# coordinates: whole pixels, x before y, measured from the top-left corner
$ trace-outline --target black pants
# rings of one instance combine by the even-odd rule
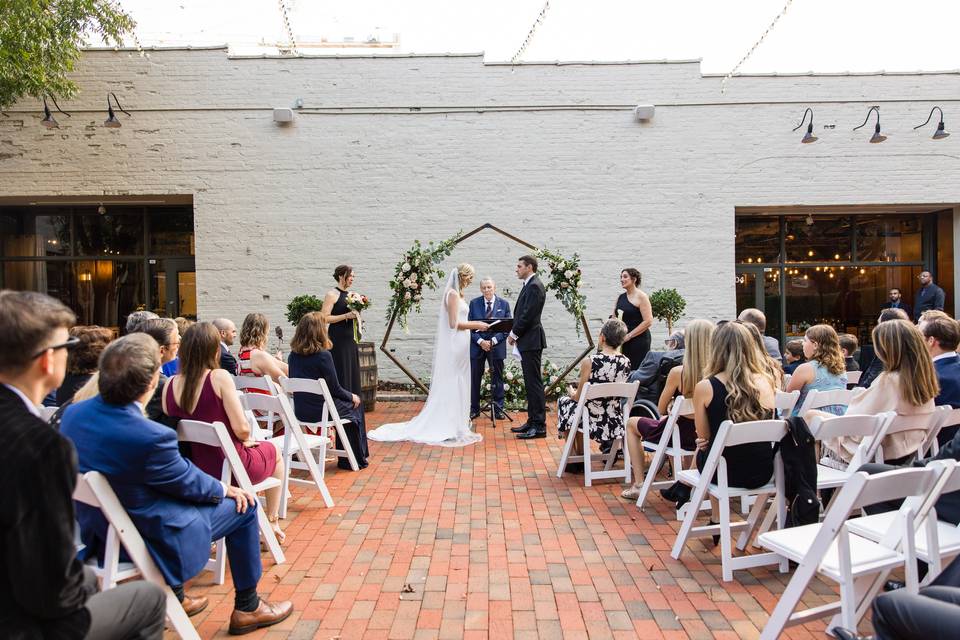
[[[489,363],[491,374],[491,395],[494,405],[502,411],[504,404],[504,391],[502,377],[504,366],[504,359],[495,357],[492,348],[490,352],[485,350],[479,358],[471,358],[471,414],[479,413],[482,379],[486,363]]]
[[[85,603],[91,617],[91,625],[84,640],[161,640],[163,635],[166,604],[164,591],[155,584],[144,581],[134,581],[94,595]]]
[[[872,606],[873,614],[873,624],[879,640],[934,640],[956,638],[960,632],[960,588],[947,586],[931,586],[920,589],[919,595],[912,595],[903,590],[882,594],[876,598]]]
[[[527,407],[527,425],[542,431],[546,430],[546,403],[542,375],[542,350],[521,351],[521,366],[525,384]]]

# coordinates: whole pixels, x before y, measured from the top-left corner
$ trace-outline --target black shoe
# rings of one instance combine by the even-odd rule
[[[889,580],[884,583],[883,589],[885,592],[889,592],[899,590],[905,588],[905,583],[901,581],[895,580]]]
[[[510,428],[511,432],[516,433],[521,433],[527,431],[529,427],[527,423],[518,426],[512,427]]]
[[[546,429],[539,429],[533,426],[531,426],[521,433],[518,433],[516,437],[519,439],[527,439],[546,438]]]
[[[714,534],[712,537],[713,546],[715,547],[719,545],[721,536],[718,534]],[[711,520],[707,522],[709,525],[714,526],[720,524]]]
[[[565,471],[574,474],[584,474],[584,463],[580,462],[576,463],[567,463]]]
[[[660,495],[666,500],[670,502],[676,502],[679,500],[680,496],[677,490],[682,486],[681,483],[675,483],[670,486],[664,489],[659,490]]]
[[[864,636],[841,627],[834,627],[831,632],[840,640],[873,640],[875,636]]]
[[[470,420],[474,420],[478,418],[481,415],[479,411],[475,412],[471,412],[470,416]]]

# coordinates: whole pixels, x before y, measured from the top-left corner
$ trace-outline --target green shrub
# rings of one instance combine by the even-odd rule
[[[660,289],[649,295],[653,315],[658,319],[667,322],[668,334],[673,333],[673,324],[681,318],[686,308],[686,302],[676,289]]]
[[[286,317],[292,326],[296,326],[302,317],[308,313],[315,311],[320,311],[322,308],[323,300],[313,295],[301,295],[295,297],[288,303]]]

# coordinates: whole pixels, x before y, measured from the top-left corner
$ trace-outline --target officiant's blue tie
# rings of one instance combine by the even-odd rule
[[[486,301],[486,318],[491,318],[493,314],[492,307],[492,301]]]

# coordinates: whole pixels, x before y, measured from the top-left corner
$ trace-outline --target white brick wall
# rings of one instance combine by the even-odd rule
[[[327,291],[334,265],[349,261],[357,270],[356,288],[374,299],[367,326],[374,341],[382,338],[388,279],[398,255],[415,240],[441,239],[487,221],[542,246],[582,254],[591,325],[608,315],[619,292],[619,269],[634,265],[644,273],[644,290],[675,286],[688,300],[688,316],[729,317],[734,313],[734,207],[746,205],[956,203],[960,135],[933,143],[930,130],[912,131],[934,104],[944,105],[948,128],[956,121],[960,76],[955,73],[900,75],[749,77],[732,79],[726,96],[719,93],[720,77],[701,77],[697,63],[488,65],[478,56],[292,59],[237,59],[217,49],[153,51],[147,60],[123,51],[86,52],[74,75],[82,90],[54,132],[42,128],[36,101],[25,101],[0,119],[0,196],[146,194],[189,194],[194,197],[199,305],[202,318],[224,315],[239,319],[256,309],[287,328],[282,311],[292,295]],[[465,260],[516,291],[512,268],[523,249],[488,231],[460,246],[449,263]],[[437,295],[427,298],[423,315],[390,343],[427,375]],[[545,312],[550,359],[565,362],[580,349],[571,319],[551,297]],[[115,91],[133,116],[118,131],[101,127],[106,91]],[[867,145],[873,124],[853,133],[871,104],[880,104],[887,143]],[[800,145],[802,131],[790,132],[806,106],[814,107],[818,144]],[[302,97],[306,109],[289,128],[273,124],[270,109],[291,104]],[[634,121],[629,107],[639,103],[657,104],[656,117],[647,124]],[[400,380],[400,372],[380,357],[381,376]],[[656,327],[655,346],[666,331]]]

